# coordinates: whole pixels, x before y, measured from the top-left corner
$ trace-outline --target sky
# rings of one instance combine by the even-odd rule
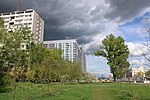
[[[150,0],[21,0],[21,10],[28,9],[26,8],[31,8],[37,11],[40,16],[42,17],[45,22],[44,40],[53,40],[58,39],[73,38],[77,39],[78,44],[82,45],[84,51],[86,55],[87,63],[87,71],[101,75],[101,74],[108,75],[110,74],[109,67],[105,58],[101,57],[96,57],[92,54],[97,50],[98,50],[102,40],[108,35],[112,33],[116,36],[122,36],[125,40],[125,41],[129,48],[130,52],[129,62],[135,66],[143,66],[138,62],[139,58],[143,62],[145,62],[141,56],[142,53],[141,48],[142,48],[144,52],[148,52],[145,46],[140,43],[144,42],[145,36],[144,25],[144,21],[143,21],[145,17],[150,16]],[[17,10],[17,0],[0,0],[0,13],[7,12],[11,12]]]

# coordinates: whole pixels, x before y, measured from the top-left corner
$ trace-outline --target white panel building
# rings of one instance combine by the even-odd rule
[[[56,48],[57,49],[61,49],[63,52],[62,57],[65,59],[72,61],[80,61],[81,64],[84,71],[86,71],[86,61],[85,56],[82,50],[81,46],[79,46],[75,39],[68,39],[66,40],[59,40],[47,41],[43,41],[44,47],[52,49]]]
[[[34,43],[39,43],[43,42],[44,26],[44,22],[41,17],[37,14],[35,10],[31,9],[27,9],[26,11],[16,11],[8,13],[1,13],[0,16],[1,17],[4,19],[4,26],[7,30],[8,28],[8,31],[13,31],[17,28],[22,27],[20,26],[24,26],[28,27],[33,34],[34,38]]]

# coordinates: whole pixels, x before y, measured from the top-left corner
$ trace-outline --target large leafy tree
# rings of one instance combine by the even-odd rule
[[[71,81],[75,80],[79,80],[78,81],[82,78],[82,67],[80,63],[78,62],[80,61],[74,61],[73,63],[72,61],[69,67],[70,70],[68,71],[70,72],[69,75]]]
[[[82,77],[82,67],[80,63],[78,62],[80,61],[74,61],[74,62],[67,60],[63,60],[63,62],[61,61],[60,65],[59,63],[60,67],[59,65],[59,70],[60,74],[59,75],[60,77],[59,78],[60,82],[75,81],[77,80],[78,82]]]
[[[51,94],[50,91],[50,82],[55,81],[59,78],[59,73],[60,75],[59,70],[59,63],[58,63],[62,57],[61,56],[61,50],[57,49],[52,49],[54,50],[45,48],[44,50],[45,54],[44,58],[41,64],[42,64],[41,67],[42,67],[41,70],[42,74],[43,72],[42,76],[43,74],[43,79],[47,80],[48,84],[48,94],[50,95]]]
[[[3,39],[3,35],[7,32],[6,31],[4,28],[4,22],[2,18],[0,18],[0,86],[5,86],[4,78],[6,74],[7,70],[7,68],[3,66],[4,59],[5,57],[3,53],[5,53],[3,51],[3,47],[2,43]]]
[[[33,44],[33,42],[30,46],[31,49],[29,51],[29,59],[30,63],[29,61],[29,66],[26,73],[27,81],[31,81],[36,83],[42,81],[40,79],[42,78],[42,74],[40,70],[42,61],[44,60],[45,54],[44,50],[45,50],[43,46],[43,44]]]
[[[42,80],[40,80],[42,76],[40,70],[41,64],[43,60],[45,55],[44,50],[44,48],[42,44],[33,44],[33,43],[30,45],[31,49],[29,51],[29,59],[30,63],[29,61],[29,66],[26,73],[27,81],[31,81],[36,83],[40,81]]]
[[[2,33],[1,44],[1,53],[3,65],[1,66],[5,67],[9,68],[8,69],[7,73],[9,70],[12,77],[13,83],[12,87],[13,85],[13,97],[14,95],[13,99],[15,100],[16,96],[15,98],[16,92],[16,79],[18,71],[17,69],[21,67],[22,68],[28,67],[29,61],[29,52],[32,39],[32,37],[31,33],[28,29],[27,27],[22,27],[17,29],[13,32],[8,32],[6,31]]]
[[[128,59],[129,51],[128,47],[125,43],[124,39],[120,36],[116,38],[113,34],[108,35],[102,42],[102,46],[101,44],[100,49],[95,52],[96,57],[97,56],[101,56],[106,58],[108,62],[106,63],[110,66],[110,70],[113,75],[114,81],[116,81],[116,78],[120,78],[123,77],[128,70],[129,68],[129,63],[127,59]]]
[[[36,64],[41,64],[42,60],[43,61],[45,54],[43,44],[33,44],[33,43],[29,46],[31,46],[31,49],[29,54],[30,58],[30,67],[34,66]]]
[[[73,62],[65,59],[62,59],[61,61],[60,59],[59,66],[60,64],[59,69],[60,74],[59,75],[59,79],[62,84],[62,82],[66,82],[70,80],[71,80],[71,75],[74,70],[72,69],[73,67]]]
[[[31,46],[30,59],[31,66],[30,67],[26,73],[27,77],[32,81],[37,83],[38,82],[47,82],[48,84],[48,92],[49,96],[51,94],[50,91],[50,83],[51,81],[55,81],[59,79],[60,73],[60,69],[59,65],[62,58],[61,55],[61,50],[57,49],[52,50],[50,49],[45,48],[41,45],[43,44],[39,44],[37,45],[33,45]]]

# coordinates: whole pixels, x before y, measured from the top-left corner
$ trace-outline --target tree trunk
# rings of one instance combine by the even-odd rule
[[[48,95],[51,95],[50,90],[50,81],[48,81]]]
[[[80,82],[78,78],[77,80],[78,84]]]
[[[114,82],[116,82],[116,75],[113,73]]]
[[[60,77],[60,82],[62,85],[63,82],[61,78]]]
[[[13,81],[13,100],[16,100],[16,74],[14,74]]]

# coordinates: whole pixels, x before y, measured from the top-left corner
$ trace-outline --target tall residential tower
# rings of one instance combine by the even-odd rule
[[[43,42],[44,26],[44,22],[41,17],[37,14],[35,10],[31,9],[27,9],[26,11],[16,11],[8,13],[1,13],[0,16],[1,17],[4,19],[4,26],[7,30],[8,28],[8,31],[13,31],[17,28],[22,27],[20,26],[24,26],[28,27],[31,32],[32,34],[33,32],[34,43],[39,43]]]
[[[63,51],[62,57],[65,59],[72,61],[79,61],[82,66],[83,70],[86,71],[86,61],[85,56],[82,50],[81,46],[79,46],[75,39],[70,39],[66,40],[59,40],[49,41],[45,41],[43,42],[44,46],[45,47],[51,49],[55,49],[53,48],[60,49]]]

